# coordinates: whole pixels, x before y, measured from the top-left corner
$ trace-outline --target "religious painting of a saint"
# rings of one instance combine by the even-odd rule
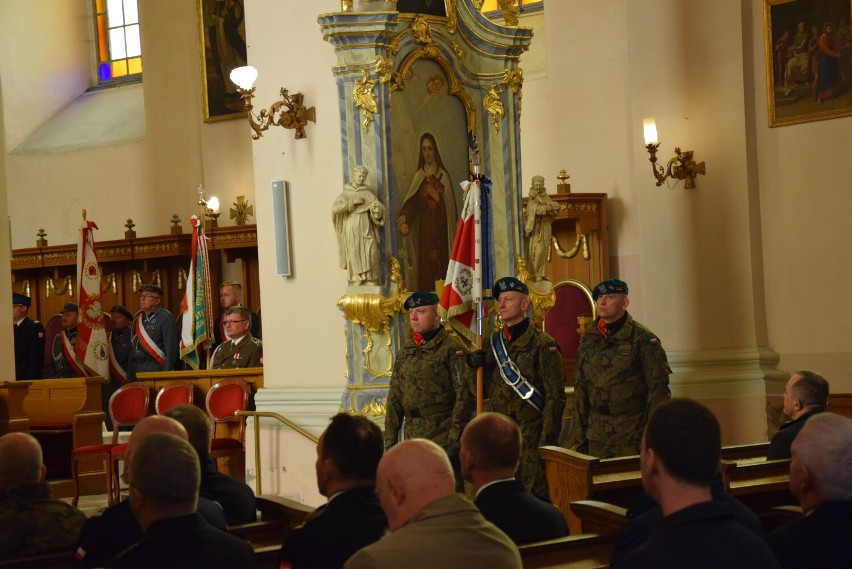
[[[395,224],[395,250],[403,268],[406,286],[412,290],[436,291],[436,282],[445,278],[462,200],[461,182],[467,180],[469,171],[467,145],[467,114],[461,100],[448,92],[449,81],[441,66],[430,60],[421,59],[414,62],[407,71],[403,89],[392,93],[391,109],[393,130],[394,197],[395,207],[391,211]]]
[[[769,126],[780,126],[852,115],[852,18],[852,2],[845,0],[765,0],[765,39]]]

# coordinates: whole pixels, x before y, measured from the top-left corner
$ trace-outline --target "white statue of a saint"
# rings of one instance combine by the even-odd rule
[[[367,168],[359,165],[352,170],[352,182],[345,185],[343,191],[335,200],[332,207],[333,219],[337,235],[340,267],[346,269],[349,282],[354,285],[379,284],[380,274],[380,238],[379,227],[384,226],[385,214],[385,207],[365,184],[368,173]]]
[[[546,279],[546,265],[550,259],[551,248],[552,222],[563,207],[551,198],[546,192],[543,176],[538,175],[533,177],[527,203],[527,212],[525,226],[525,235],[528,239],[529,268],[531,276],[534,281]]]

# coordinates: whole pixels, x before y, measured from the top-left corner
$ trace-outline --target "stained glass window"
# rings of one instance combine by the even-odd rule
[[[96,42],[97,71],[99,85],[141,79],[142,63],[137,0],[94,0],[94,7]]]

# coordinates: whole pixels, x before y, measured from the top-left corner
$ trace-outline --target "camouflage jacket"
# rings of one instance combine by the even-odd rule
[[[659,339],[647,328],[632,319],[628,312],[624,325],[607,340],[599,333],[596,320],[589,325],[580,341],[575,371],[573,414],[566,447],[576,448],[587,440],[601,441],[614,446],[635,446],[637,450],[650,412],[660,403],[670,398],[669,381],[670,367]]]
[[[529,441],[537,446],[558,444],[558,437],[561,429],[565,400],[565,389],[566,385],[563,363],[559,347],[556,341],[546,333],[531,325],[517,338],[511,342],[505,342],[508,357],[515,363],[521,373],[541,394],[545,400],[544,410],[541,414],[525,400],[520,399],[519,395],[502,378],[492,349],[490,336],[484,343],[483,348],[486,354],[485,377],[488,384],[485,388],[488,398],[487,410],[503,413],[514,418],[525,432],[526,422],[541,423],[541,435],[538,441]]]
[[[384,438],[386,449],[398,442],[400,428],[405,420],[404,438],[427,438],[441,446],[458,445],[461,432],[476,408],[472,395],[472,373],[465,363],[466,352],[460,342],[450,336],[445,329],[441,329],[435,336],[419,347],[411,340],[396,353],[387,401]]]
[[[0,558],[5,559],[27,556],[58,550],[64,550],[71,551],[83,524],[86,519],[85,514],[64,501],[52,498],[50,487],[46,482],[33,483],[9,486],[0,492]]]

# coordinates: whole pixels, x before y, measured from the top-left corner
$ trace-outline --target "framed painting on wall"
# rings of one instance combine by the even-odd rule
[[[237,86],[231,81],[229,75],[234,68],[247,65],[247,55],[245,27],[244,0],[198,0],[199,37],[201,57],[202,86],[204,121],[209,122],[245,116],[244,104],[237,90]]]
[[[769,126],[774,127],[852,115],[852,18],[852,2],[848,0],[764,0],[764,20]]]

